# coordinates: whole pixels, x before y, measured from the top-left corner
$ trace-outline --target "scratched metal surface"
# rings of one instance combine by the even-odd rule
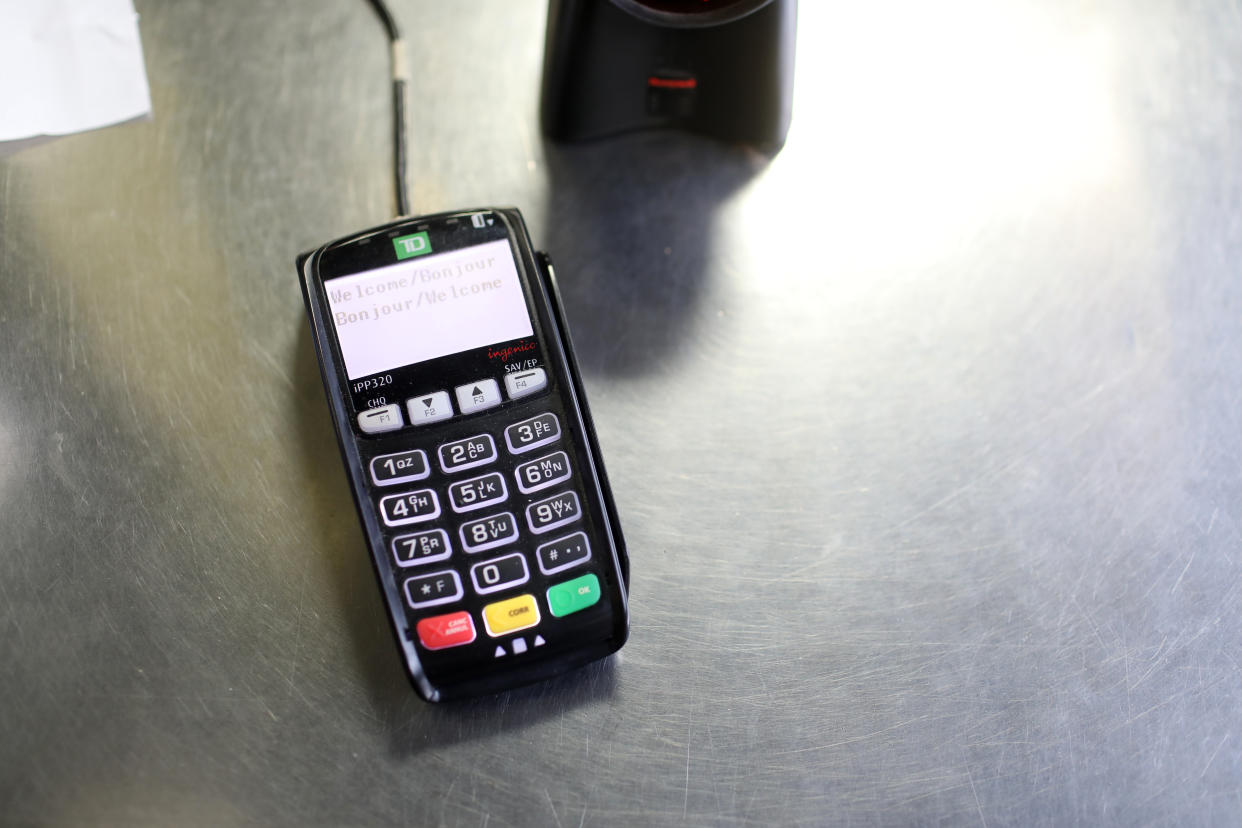
[[[795,127],[774,162],[695,138],[651,134],[571,148],[545,145],[534,123],[544,10],[539,2],[397,2],[415,63],[410,175],[416,210],[516,203],[557,262],[633,559],[632,639],[619,658],[572,676],[503,696],[443,707],[418,702],[400,672],[339,465],[291,263],[295,251],[386,218],[389,208],[387,50],[364,2],[139,2],[155,120],[56,141],[0,161],[0,823],[17,825],[442,824],[1235,824],[1242,805],[1242,483],[1242,173],[1242,18],[1237,3],[969,2],[803,3]]]

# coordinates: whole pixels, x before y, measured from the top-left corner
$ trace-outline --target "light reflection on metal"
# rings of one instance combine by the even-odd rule
[[[1127,159],[1111,91],[1118,68],[1112,36],[1085,11],[1079,16],[1055,16],[1054,11],[959,0],[951,3],[803,4],[800,31],[820,33],[815,43],[799,42],[794,118],[785,152],[775,159],[768,175],[777,179],[774,198],[809,189],[822,194],[817,220],[847,231],[833,237],[841,252],[898,261],[926,256],[964,230],[995,213],[1016,214],[1037,209],[1042,201],[1080,198],[1117,177]],[[763,206],[748,201],[748,219],[762,224],[789,218],[765,197]]]

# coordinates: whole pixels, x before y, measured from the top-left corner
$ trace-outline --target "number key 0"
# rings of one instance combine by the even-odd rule
[[[519,552],[504,556],[471,566],[470,574],[476,592],[483,595],[524,583],[530,579],[525,559]]]

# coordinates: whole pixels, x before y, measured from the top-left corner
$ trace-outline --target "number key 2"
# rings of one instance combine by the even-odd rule
[[[438,450],[440,465],[444,472],[449,473],[486,464],[496,459],[497,453],[492,437],[486,433],[441,445]]]

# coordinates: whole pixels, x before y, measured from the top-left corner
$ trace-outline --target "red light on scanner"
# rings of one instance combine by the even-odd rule
[[[697,79],[693,78],[667,78],[655,76],[648,77],[648,86],[652,88],[687,90],[697,89]]]

